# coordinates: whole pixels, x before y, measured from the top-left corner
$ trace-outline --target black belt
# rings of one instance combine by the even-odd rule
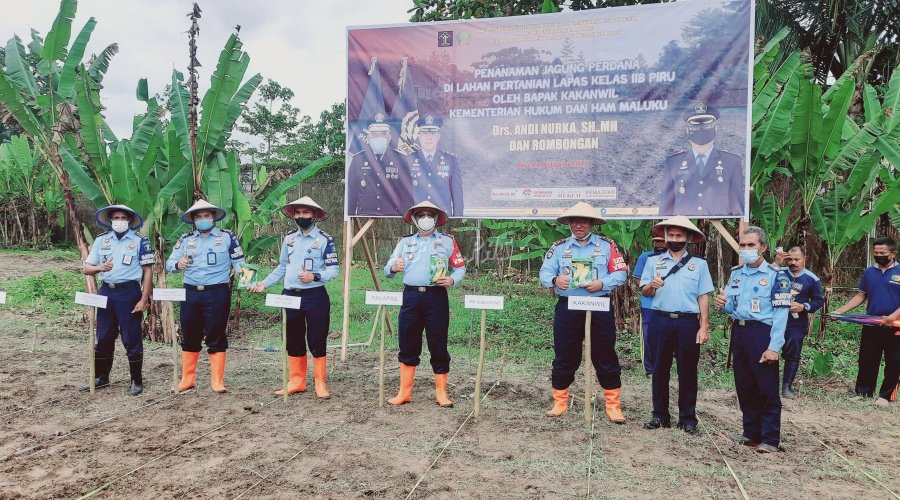
[[[134,287],[140,287],[140,281],[125,281],[127,282],[115,283],[108,283],[104,282],[102,286],[109,287],[107,288],[114,289]]]
[[[734,326],[751,327],[768,327],[772,326],[761,321],[753,320],[737,320],[737,318],[734,322]]]
[[[405,291],[416,291],[422,293],[433,291],[437,291],[442,289],[445,287],[435,286],[417,286],[405,285]]]
[[[221,284],[203,285],[196,285],[184,284],[184,287],[189,290],[196,291],[201,291],[217,289],[222,288],[227,288],[229,283],[219,283]]]
[[[682,320],[695,320],[699,319],[699,313],[675,312],[671,312],[658,310],[654,310],[655,313],[660,314],[669,318],[669,319]]]

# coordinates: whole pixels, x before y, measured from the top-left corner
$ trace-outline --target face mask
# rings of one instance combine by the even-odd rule
[[[674,252],[676,252],[680,251],[685,248],[685,247],[687,243],[688,242],[684,241],[679,242],[669,241],[667,244],[668,249]]]
[[[379,155],[385,153],[388,145],[388,139],[381,137],[370,138],[369,143],[372,148],[373,153]]]
[[[424,216],[416,219],[416,225],[420,230],[424,232],[428,232],[435,228],[435,218],[426,216]]]
[[[304,230],[310,228],[313,224],[315,219],[311,218],[304,218],[300,217],[302,218],[296,218],[295,221],[299,228]]]
[[[214,223],[211,219],[202,219],[194,222],[198,230],[202,232],[210,230],[213,227]]]
[[[883,267],[888,265],[891,261],[891,257],[889,256],[873,256],[874,261],[878,264],[878,265]]]
[[[122,233],[126,232],[129,228],[129,221],[117,220],[113,220],[115,221],[111,221],[111,226],[114,232],[118,233]]]
[[[740,249],[739,254],[740,258],[747,264],[752,264],[759,260],[760,256],[756,249]]]
[[[695,144],[702,145],[708,144],[714,140],[716,136],[716,130],[714,126],[709,128],[703,128],[695,130],[690,131],[688,137],[690,141]]]

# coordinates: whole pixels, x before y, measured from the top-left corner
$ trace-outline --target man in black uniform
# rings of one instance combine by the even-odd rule
[[[353,216],[398,216],[404,214],[405,210],[413,204],[411,181],[409,177],[409,172],[396,152],[390,149],[391,131],[390,127],[385,121],[385,114],[380,111],[366,129],[368,146],[361,152],[351,157],[347,175],[347,214]]]
[[[661,191],[659,216],[683,215],[688,216],[744,216],[745,183],[744,178],[744,166],[742,157],[714,147],[719,112],[703,103],[698,103],[689,110],[685,117],[687,124],[686,130],[691,149],[670,155],[665,161]]]
[[[414,199],[416,202],[427,201],[441,207],[446,207],[449,216],[458,217],[463,216],[463,194],[461,174],[456,155],[442,150],[438,150],[442,120],[429,114],[418,120],[419,131],[418,136],[420,148],[409,160],[409,164]]]

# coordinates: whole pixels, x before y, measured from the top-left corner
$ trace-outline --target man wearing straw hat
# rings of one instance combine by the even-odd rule
[[[759,227],[749,226],[741,231],[739,238],[739,254],[743,264],[733,268],[727,286],[715,297],[715,306],[733,318],[733,370],[738,401],[743,415],[743,433],[730,436],[736,443],[756,448],[759,453],[777,452],[780,448],[780,422],[782,405],[779,393],[779,353],[782,348],[789,309],[792,303],[790,278],[785,272],[771,267],[763,257],[768,248],[766,233]]]
[[[284,295],[301,297],[301,309],[286,309],[287,350],[289,374],[288,394],[306,391],[307,362],[307,341],[313,357],[315,389],[316,398],[329,399],[330,395],[326,384],[327,362],[327,340],[330,316],[330,300],[324,284],[336,278],[340,272],[337,254],[332,236],[318,228],[316,223],[327,219],[328,214],[307,195],[282,207],[282,213],[296,223],[298,228],[285,236],[282,243],[278,266],[261,282],[250,288],[252,292],[262,292],[284,278]],[[278,389],[274,394],[283,395],[283,389]]]
[[[568,310],[568,296],[609,296],[614,289],[626,281],[628,268],[614,241],[604,236],[592,233],[592,226],[605,223],[598,210],[585,202],[580,202],[565,211],[557,220],[561,224],[568,224],[572,235],[553,244],[545,256],[539,275],[542,286],[553,289],[558,298],[553,322],[555,355],[551,375],[554,405],[546,414],[552,417],[562,416],[568,409],[569,387],[581,362],[586,316],[586,311]],[[604,390],[607,417],[615,423],[624,425],[625,417],[621,409],[621,369],[615,350],[616,333],[613,310],[602,312],[592,311],[591,334],[591,358],[599,384]]]
[[[700,243],[706,238],[687,217],[677,216],[658,223],[653,229],[662,231],[669,251],[649,259],[643,271],[640,284],[643,297],[651,297],[653,314],[649,327],[649,337],[654,355],[654,372],[652,378],[653,417],[643,426],[649,430],[672,426],[669,408],[669,381],[673,358],[677,362],[679,419],[677,427],[692,435],[700,434],[697,429],[696,404],[698,385],[698,367],[701,345],[707,342],[709,334],[709,293],[715,291],[706,260],[688,253],[686,247],[687,243]]]
[[[397,395],[387,401],[391,404],[398,406],[412,401],[412,390],[416,367],[419,363],[422,349],[422,332],[425,331],[435,381],[436,403],[445,408],[454,407],[447,393],[447,383],[451,357],[447,349],[449,320],[448,288],[459,283],[465,275],[465,263],[455,239],[451,236],[439,232],[435,227],[444,225],[448,218],[446,212],[430,202],[424,201],[406,210],[403,221],[416,226],[418,232],[402,237],[389,258],[384,270],[385,276],[392,277],[402,272],[404,285],[403,302],[399,315],[399,353],[400,387]]]
[[[652,298],[640,294],[641,310],[641,324],[643,351],[643,364],[647,378],[651,377],[653,372],[653,351],[648,339],[648,327],[652,317]],[[636,284],[639,285],[643,271],[646,265],[648,258],[654,257],[666,251],[666,243],[663,236],[654,232],[651,239],[652,241],[653,249],[642,253],[637,258],[632,275]]]
[[[131,379],[131,384],[128,393],[135,397],[143,391],[142,376],[143,348],[141,323],[142,313],[148,306],[152,283],[152,267],[155,261],[148,237],[135,233],[142,226],[142,217],[134,210],[124,205],[112,205],[96,211],[97,223],[110,231],[95,238],[88,256],[84,263],[83,272],[87,275],[98,275],[102,283],[98,293],[108,297],[108,307],[97,311],[95,358],[95,388],[109,386],[109,376],[113,361],[116,335],[121,331],[121,341],[126,349]],[[81,391],[87,391],[90,387],[82,387]]]
[[[180,237],[166,263],[167,270],[172,273],[184,272],[184,287],[186,291],[186,301],[181,304],[180,317],[182,333],[182,379],[178,388],[179,392],[195,388],[196,368],[204,339],[209,355],[212,391],[219,393],[227,392],[224,382],[227,342],[226,331],[231,302],[231,293],[229,283],[232,268],[236,275],[244,262],[244,256],[236,236],[229,230],[218,227],[214,224],[226,217],[226,211],[203,200],[199,200],[182,215],[183,222],[194,225],[195,230],[184,234]]]

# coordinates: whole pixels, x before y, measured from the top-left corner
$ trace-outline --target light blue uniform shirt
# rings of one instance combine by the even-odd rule
[[[167,272],[173,273],[182,272],[175,267],[184,254],[192,258],[193,263],[188,265],[183,271],[185,275],[183,283],[195,286],[220,284],[229,282],[231,268],[237,274],[244,261],[244,254],[235,235],[230,231],[215,226],[204,238],[197,230],[182,235],[175,244],[173,251],[166,263]]]
[[[99,279],[105,283],[117,284],[132,281],[141,281],[143,275],[142,266],[155,264],[155,257],[150,247],[150,240],[130,229],[119,239],[114,232],[105,233],[95,238],[85,263],[96,266],[108,262],[112,262],[113,266],[109,272],[99,272]]]
[[[687,262],[676,274],[668,276],[669,272],[679,263],[668,251],[658,255],[652,255],[648,258],[641,277],[640,286],[646,285],[653,280],[657,272],[664,278],[664,286],[656,290],[653,297],[648,297],[652,300],[651,309],[668,312],[700,313],[698,301],[699,296],[715,291],[706,260],[693,255]]]
[[[633,270],[632,277],[637,278],[640,282],[648,258],[660,255],[654,250],[649,250],[640,254],[637,259]],[[652,297],[647,297],[640,293],[640,304],[642,309],[651,309],[652,303]]]
[[[624,283],[627,278],[627,265],[619,253],[615,243],[610,239],[600,235],[591,234],[583,246],[577,242],[574,236],[558,241],[548,250],[539,273],[539,278],[542,285],[548,288],[553,288],[557,296],[608,296],[617,287]],[[593,293],[588,292],[586,288],[580,287],[561,290],[552,284],[553,278],[564,273],[568,273],[573,259],[589,258],[593,260],[593,279],[600,279],[603,283],[603,288],[597,292]]]
[[[418,232],[401,238],[385,265],[384,271],[385,277],[393,277],[396,273],[391,273],[391,268],[401,255],[404,259],[403,284],[410,286],[431,286],[431,255],[438,255],[447,259],[449,276],[453,279],[453,285],[457,284],[463,279],[466,270],[463,258],[454,238],[448,235],[435,231],[427,237],[421,236]]]
[[[303,234],[299,229],[287,234],[283,240],[280,253],[279,265],[261,282],[267,288],[272,286],[284,277],[284,289],[308,289],[324,286],[326,282],[336,278],[339,273],[338,259],[333,238],[329,234],[316,227],[312,227],[308,234]],[[305,284],[300,281],[299,275],[306,271],[320,275],[318,280]]]
[[[784,343],[784,334],[792,299],[790,278],[783,270],[776,271],[765,261],[755,269],[745,265],[733,268],[725,291],[727,300],[722,310],[737,320],[756,320],[772,326],[768,349],[779,353]]]

